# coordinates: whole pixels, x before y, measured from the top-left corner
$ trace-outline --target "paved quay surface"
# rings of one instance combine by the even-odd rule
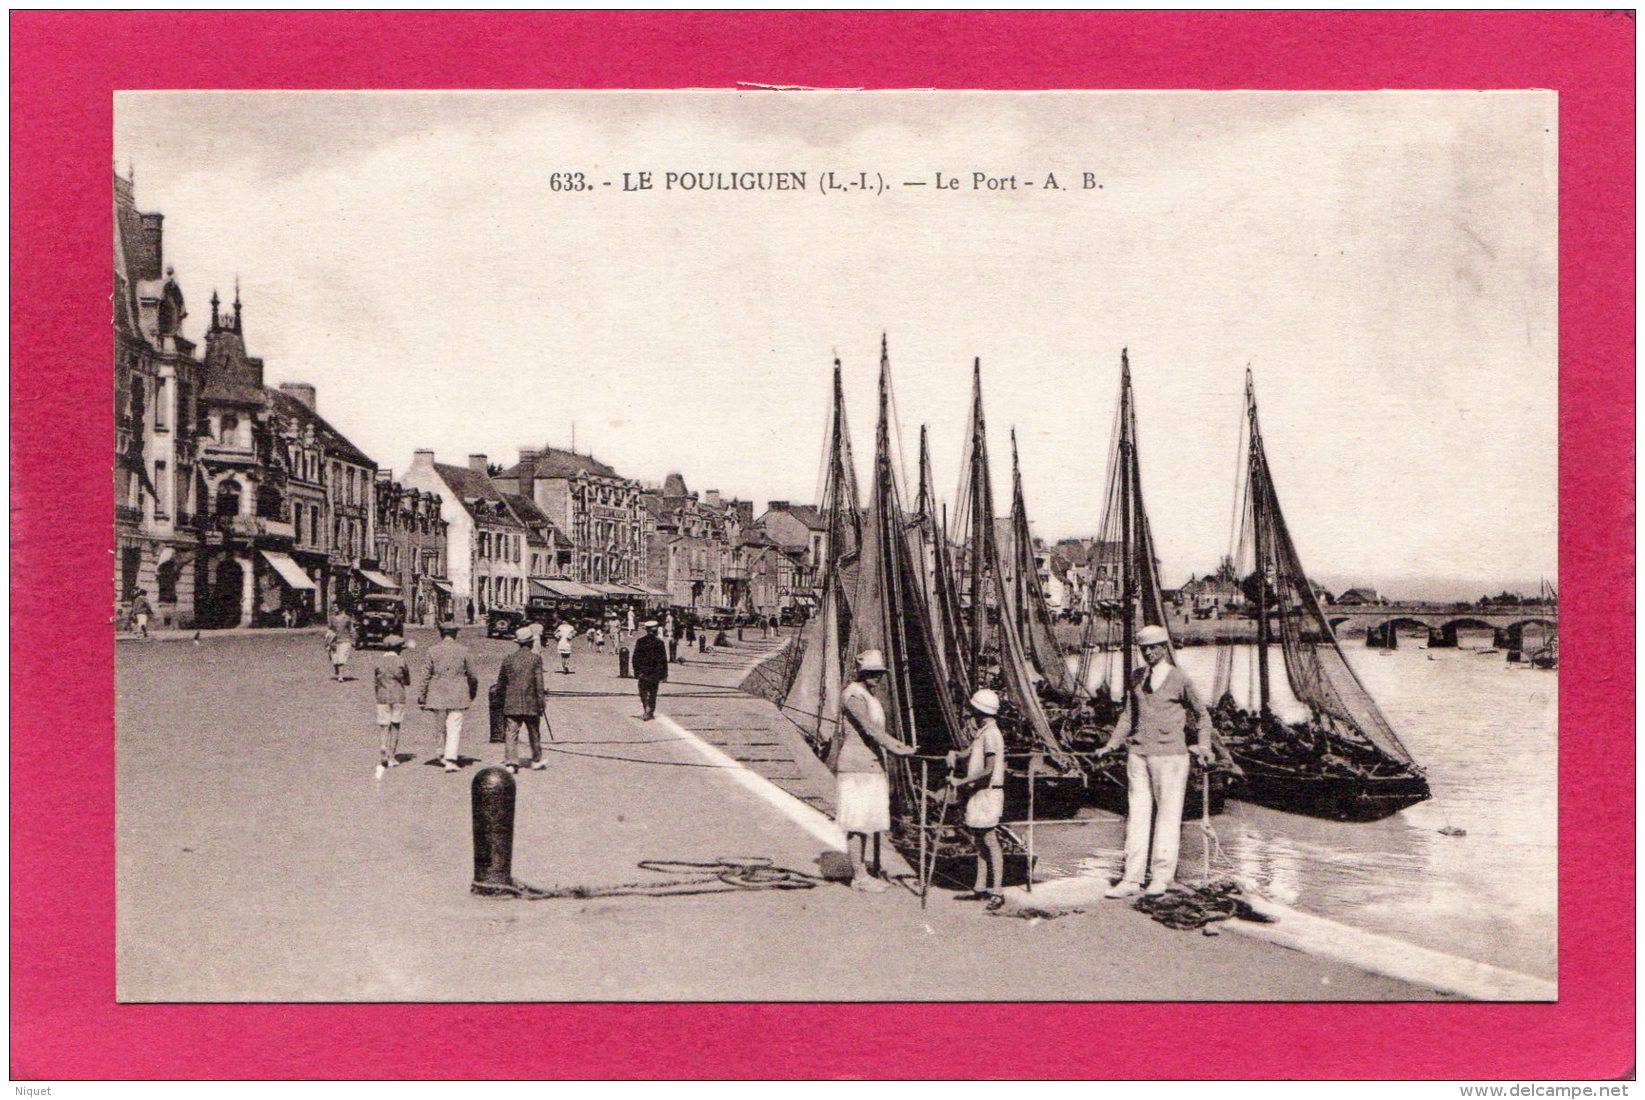
[[[500,762],[502,746],[487,743],[484,692],[512,644],[463,631],[478,660],[482,691],[464,736],[463,754],[479,760],[454,776],[424,763],[437,753],[432,721],[412,708],[400,750],[415,757],[376,781],[370,651],[355,656],[347,684],[333,684],[317,635],[278,632],[203,638],[197,646],[123,641],[116,647],[117,995],[122,1001],[533,1000],[739,1000],[1414,999],[1435,993],[1251,939],[1172,932],[1118,902],[1055,920],[1006,919],[934,891],[927,910],[904,889],[868,896],[822,881],[814,889],[525,901],[471,896],[470,784],[478,766]],[[751,641],[676,665],[659,706],[668,721],[641,723],[632,681],[618,680],[615,654],[578,645],[571,676],[548,672],[555,740],[547,771],[519,774],[513,874],[539,888],[593,887],[679,877],[640,869],[639,862],[756,858],[812,876],[829,845],[817,813],[831,810],[831,781],[775,707],[734,690],[750,666],[782,643]],[[432,632],[414,629],[413,681]]]

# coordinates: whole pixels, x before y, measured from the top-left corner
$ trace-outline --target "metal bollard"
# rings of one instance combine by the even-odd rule
[[[619,663],[619,678],[630,678],[630,660],[631,652],[629,647],[625,645],[620,647],[618,651]]]
[[[699,649],[699,653],[708,653],[709,641],[707,633],[699,633],[698,637]]]
[[[474,876],[471,893],[490,896],[513,895],[517,893],[512,876],[512,849],[516,788],[515,779],[504,768],[493,766],[479,770],[472,783],[472,814],[474,849]]]

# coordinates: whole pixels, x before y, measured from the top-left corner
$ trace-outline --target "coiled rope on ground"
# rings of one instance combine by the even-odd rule
[[[794,890],[811,889],[827,880],[818,876],[775,865],[765,857],[723,857],[711,861],[643,860],[636,864],[640,869],[680,877],[593,886],[577,885],[539,888],[514,880],[507,884],[474,883],[473,893],[497,897],[511,897],[523,900],[583,900],[623,896],[662,897],[769,890]]]

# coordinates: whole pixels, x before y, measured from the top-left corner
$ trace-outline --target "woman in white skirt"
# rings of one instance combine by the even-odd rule
[[[950,782],[957,789],[973,788],[965,806],[965,825],[972,833],[977,855],[976,876],[972,893],[956,895],[956,900],[993,900],[1003,884],[1003,852],[996,832],[1004,812],[1005,746],[996,719],[1000,706],[999,694],[989,689],[981,689],[970,698],[970,708],[982,724],[970,746],[967,770],[964,775],[951,777]]]
[[[878,875],[880,837],[890,826],[889,784],[880,760],[868,743],[872,740],[887,751],[900,756],[912,755],[915,750],[887,734],[884,708],[872,691],[887,671],[881,651],[870,649],[859,654],[857,678],[841,693],[841,713],[830,750],[829,762],[837,777],[837,823],[847,836],[853,889],[878,893],[888,886]],[[867,840],[871,835],[875,843],[875,867],[872,875],[866,867]]]

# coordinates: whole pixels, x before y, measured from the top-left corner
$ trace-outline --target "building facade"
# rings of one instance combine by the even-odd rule
[[[491,608],[522,608],[528,595],[531,563],[527,530],[492,481],[485,454],[470,455],[465,467],[436,462],[433,450],[419,449],[400,480],[404,486],[436,495],[441,503],[440,515],[447,522],[447,568],[455,602],[454,614],[460,621],[480,621]]]
[[[441,517],[441,500],[438,494],[406,486],[391,479],[389,471],[379,469],[375,486],[375,522],[376,556],[380,571],[398,583],[411,621],[422,623],[449,620],[455,613],[455,592],[446,571],[447,545],[447,522]]]
[[[133,598],[141,589],[153,612],[153,626],[181,626],[193,624],[198,543],[196,486],[195,401],[202,367],[181,327],[187,314],[181,289],[163,258],[163,215],[137,211],[132,181],[114,175],[114,282],[113,295],[115,431],[114,450],[115,593],[117,625],[126,623]]]
[[[493,479],[499,492],[521,496],[533,502],[551,524],[570,541],[572,579],[586,584],[607,583],[646,584],[645,518],[640,502],[641,485],[591,456],[551,447],[535,448],[521,447],[518,463]]]

